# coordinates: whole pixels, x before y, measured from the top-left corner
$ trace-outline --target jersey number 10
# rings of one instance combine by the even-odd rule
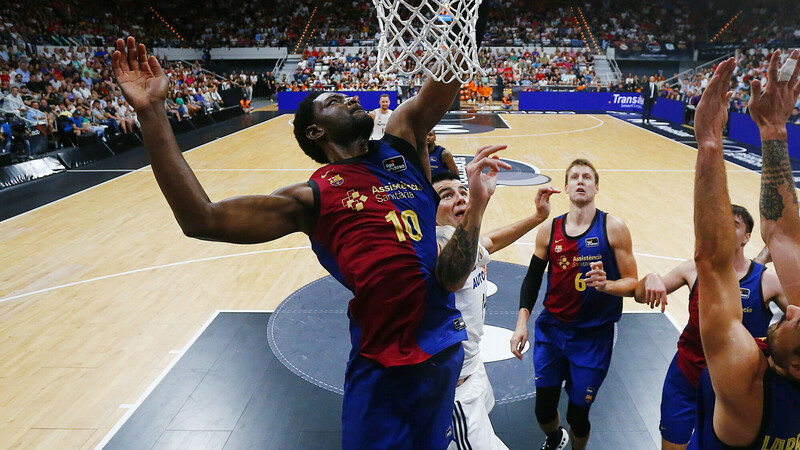
[[[392,210],[385,217],[386,221],[392,223],[394,226],[397,236],[399,242],[404,242],[406,239],[406,232],[410,238],[415,241],[420,241],[422,238],[422,234],[417,214],[412,210],[406,210],[401,213],[399,219],[396,211]],[[405,226],[405,232],[404,234],[403,225]]]

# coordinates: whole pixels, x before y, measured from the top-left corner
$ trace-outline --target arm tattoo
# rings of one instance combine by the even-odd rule
[[[480,231],[480,227],[466,227],[459,225],[454,232],[452,237],[442,251],[437,261],[436,271],[439,282],[444,285],[450,284],[463,283],[465,278],[470,272],[475,262],[476,254]]]
[[[780,192],[787,191],[791,193],[793,203],[798,204],[791,165],[788,154],[787,141],[779,140],[769,140],[763,142],[762,147],[763,164],[761,181],[760,212],[763,217],[768,220],[776,221],[782,217],[784,208],[783,198]]]

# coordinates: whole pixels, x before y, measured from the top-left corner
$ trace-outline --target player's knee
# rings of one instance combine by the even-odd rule
[[[578,438],[582,438],[587,436],[591,430],[591,426],[589,420],[589,414],[590,406],[579,406],[570,402],[568,406],[567,415],[567,421],[574,436]]]
[[[537,387],[535,407],[535,412],[537,420],[540,424],[549,424],[558,418],[558,405],[561,387],[559,386],[552,387],[538,388]]]

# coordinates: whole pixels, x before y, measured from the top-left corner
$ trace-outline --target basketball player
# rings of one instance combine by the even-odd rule
[[[697,429],[688,447],[702,450],[735,447],[754,449],[796,448],[800,429],[800,327],[800,227],[796,193],[787,148],[786,121],[800,93],[799,65],[793,70],[779,72],[780,51],[776,51],[770,61],[765,88],[758,79],[753,81],[749,110],[761,133],[763,158],[760,206],[762,236],[772,253],[777,273],[789,301],[784,319],[768,329],[767,343],[770,356],[765,356],[743,325],[739,286],[733,265],[736,243],[733,215],[730,208],[723,152],[722,133],[727,120],[731,93],[727,88],[736,65],[733,58],[719,64],[696,110],[695,130],[699,147],[695,180],[695,257],[698,279],[700,332],[708,367],[709,378],[699,386]],[[800,56],[800,51],[795,50],[790,57],[794,64]]]
[[[380,140],[383,136],[386,130],[386,127],[393,111],[389,109],[390,99],[388,94],[381,94],[379,101],[379,108],[369,113],[369,115],[373,118],[374,122],[372,133],[370,139],[375,140]]]
[[[458,174],[458,169],[455,163],[452,153],[443,147],[436,144],[436,134],[432,129],[427,135],[426,140],[426,144],[428,151],[432,178],[440,174],[449,172]]]
[[[505,146],[482,147],[466,169],[473,198],[460,225],[438,258],[435,236],[436,194],[431,187],[425,137],[452,104],[460,86],[427,80],[419,94],[396,111],[387,126],[387,134],[381,141],[368,141],[374,122],[355,99],[336,92],[313,92],[300,104],[294,120],[295,135],[302,150],[324,165],[306,182],[284,187],[269,195],[237,197],[212,203],[181,154],[163,108],[170,82],[155,58],[131,37],[119,41],[111,63],[120,87],[137,112],[156,179],[184,233],[194,238],[239,243],[267,242],[301,230],[312,238],[312,247],[325,268],[355,294],[348,307],[352,349],[345,376],[343,408],[343,448],[446,448],[451,438],[451,418],[455,388],[463,358],[464,323],[450,293],[463,285],[474,263],[483,211],[495,188],[497,171],[511,166],[490,156]]]
[[[476,259],[471,273],[462,288],[455,292],[455,304],[465,321],[468,340],[462,342],[465,355],[456,390],[453,417],[454,443],[450,445],[458,450],[475,449],[495,450],[507,448],[495,434],[488,415],[493,408],[495,400],[480,354],[480,341],[483,334],[487,293],[486,267],[490,260],[489,255],[506,247],[546,220],[550,212],[549,195],[560,192],[550,187],[541,187],[535,199],[536,214],[508,226],[493,230],[480,237]],[[433,186],[440,199],[436,217],[437,229],[437,241],[440,248],[444,247],[461,221],[469,200],[468,191],[455,172],[445,172],[433,177]]]
[[[565,189],[570,199],[570,212],[540,226],[536,239],[535,251],[521,289],[518,321],[511,343],[511,352],[520,359],[528,336],[527,322],[537,297],[545,269],[549,266],[545,308],[536,321],[533,354],[536,390],[536,418],[547,437],[541,449],[564,449],[571,436],[573,449],[585,449],[590,433],[589,410],[608,371],[612,351],[615,324],[621,317],[623,296],[633,296],[637,282],[637,272],[629,230],[622,221],[596,208],[594,199],[599,189],[599,177],[593,165],[588,160],[578,159],[569,164],[565,177]],[[561,426],[557,408],[562,384],[565,380],[569,400],[566,420],[570,426],[569,433]]]
[[[663,385],[660,428],[663,450],[685,449],[690,439],[695,426],[698,382],[701,372],[706,366],[698,322],[697,268],[694,259],[678,265],[663,278],[655,273],[648,274],[638,283],[635,298],[637,302],[650,304],[651,308],[660,306],[663,313],[667,300],[667,295],[685,285],[690,288],[689,305],[689,320],[678,341],[678,350],[670,365]],[[744,248],[750,238],[754,223],[752,217],[746,209],[737,205],[732,205],[736,244],[734,252],[733,267],[739,282],[744,326],[753,337],[764,340],[773,315],[770,305],[774,303],[780,307],[779,312],[786,310],[786,301],[776,274],[759,264],[744,257]]]

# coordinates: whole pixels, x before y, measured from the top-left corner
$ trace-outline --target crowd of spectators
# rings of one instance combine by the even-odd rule
[[[527,89],[545,88],[555,86],[576,88],[591,85],[595,79],[593,55],[585,49],[571,47],[559,49],[552,53],[545,52],[542,48],[482,48],[478,54],[480,64],[486,74],[475,81],[485,84],[522,86]],[[400,86],[420,87],[423,80],[421,73],[409,78],[395,73],[382,74],[371,70],[377,63],[377,51],[363,48],[354,53],[333,47],[326,50],[320,47],[307,49],[302,55],[302,59],[291,78],[278,80],[277,91],[304,91],[316,88],[334,88],[340,90],[377,90],[396,89]]]
[[[123,97],[112,75],[110,64],[110,54],[102,47],[90,48],[81,46],[54,50],[44,46],[39,53],[28,52],[25,46],[8,48],[4,46],[0,48],[0,88],[2,92],[2,106],[3,120],[7,123],[26,125],[28,129],[37,129],[50,140],[52,145],[68,145],[77,141],[78,136],[93,135],[101,139],[113,134],[126,134],[134,132],[137,126],[136,114]],[[219,79],[201,69],[199,64],[188,66],[161,59],[171,79],[171,90],[165,107],[175,121],[223,107],[219,91],[235,86],[251,86],[251,81]],[[12,138],[8,133],[3,133],[4,146],[8,147]]]
[[[750,87],[753,80],[759,80],[765,84],[769,63],[776,49],[758,49],[753,48],[737,52],[735,57],[736,65],[730,85],[730,89],[733,93],[731,101],[731,112],[747,113],[747,106],[750,99],[751,91]],[[660,96],[682,101],[692,108],[696,107],[715,70],[713,66],[699,69],[679,77],[674,84],[662,84]],[[800,124],[800,99],[795,106],[799,109],[789,120],[793,123]],[[784,61],[789,52],[784,49],[782,53]]]

